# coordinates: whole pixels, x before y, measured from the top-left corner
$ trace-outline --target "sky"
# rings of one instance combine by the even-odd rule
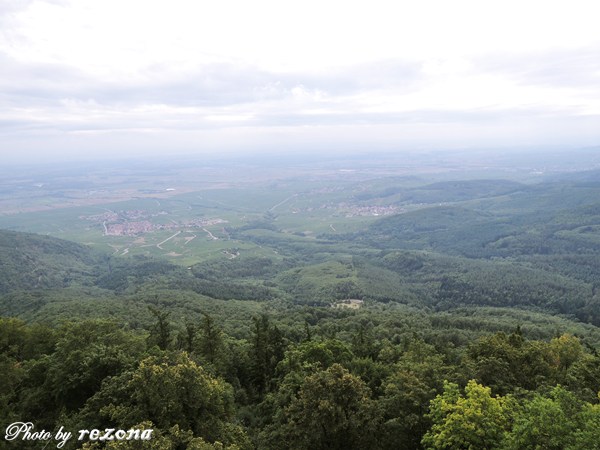
[[[0,155],[4,161],[31,159],[41,160],[146,155],[272,152],[356,152],[431,149],[583,147],[600,145],[600,6],[596,0],[383,1],[321,0],[286,1],[118,0],[0,0]]]

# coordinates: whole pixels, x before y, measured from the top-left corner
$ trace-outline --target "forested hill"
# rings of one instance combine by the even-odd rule
[[[175,266],[167,261],[139,256],[128,258],[117,258],[108,253],[66,240],[30,233],[0,230],[0,315],[17,316],[49,322],[59,322],[67,318],[114,317],[123,322],[131,319],[132,314],[142,321],[149,316],[145,305],[131,308],[120,295],[133,292],[145,285],[151,286],[160,277],[172,277],[172,283],[176,284],[178,276],[186,275],[186,268]],[[144,299],[157,297],[152,288],[148,288],[149,292]]]
[[[489,179],[479,179],[475,180],[464,180],[440,181],[410,188],[390,186],[379,190],[371,190],[357,194],[356,199],[363,200],[378,198],[396,198],[400,201],[405,202],[409,201],[415,203],[427,203],[456,202],[475,199],[482,199],[506,195],[528,190],[529,186],[525,184],[507,180]]]
[[[395,272],[414,290],[416,282],[436,281],[438,287],[433,295],[427,295],[426,289],[418,294],[419,298],[439,308],[452,308],[460,305],[540,307],[549,312],[573,315],[584,321],[600,326],[600,206],[597,174],[586,173],[529,185],[491,180],[489,185],[482,181],[442,182],[411,189],[401,195],[427,200],[421,207],[377,220],[363,231],[343,234],[326,233],[320,237],[382,251],[380,255],[370,257],[370,262]],[[422,194],[436,192],[436,201],[444,200],[443,204],[434,204]]]
[[[449,253],[473,258],[512,257],[540,255],[554,255],[570,253],[595,254],[600,252],[600,240],[597,235],[600,218],[599,182],[549,182],[530,186],[492,198],[483,198],[475,192],[468,200],[458,202],[447,199],[456,196],[456,191],[451,188],[442,204],[428,202],[421,208],[381,219],[369,227],[366,232],[337,238],[362,240],[377,248],[411,248]],[[444,186],[457,186],[461,183],[445,183]]]
[[[15,290],[44,289],[51,289],[69,286],[75,279],[79,284],[91,283],[98,276],[105,256],[92,250],[85,246],[68,241],[34,234],[0,230],[0,295]]]

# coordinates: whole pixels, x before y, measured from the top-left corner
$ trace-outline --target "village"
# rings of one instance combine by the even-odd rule
[[[103,226],[103,235],[108,236],[135,236],[162,230],[176,230],[182,228],[202,228],[213,225],[226,223],[229,221],[219,218],[197,218],[178,222],[173,220],[163,223],[156,223],[151,220],[154,217],[167,215],[167,212],[163,211],[156,213],[151,213],[141,210],[130,210],[117,212],[108,210],[104,213],[90,216],[82,216],[81,219],[88,220]]]

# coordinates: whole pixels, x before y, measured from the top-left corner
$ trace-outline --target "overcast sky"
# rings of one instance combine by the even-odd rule
[[[596,1],[509,0],[497,1],[345,1],[73,0],[0,0],[0,151],[4,161],[25,157],[48,158],[78,155],[128,155],[159,152],[346,151],[410,149],[600,145],[600,4]]]

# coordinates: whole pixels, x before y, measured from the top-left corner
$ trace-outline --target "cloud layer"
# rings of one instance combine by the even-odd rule
[[[543,10],[520,11],[525,17],[510,16],[510,1],[495,11],[505,23],[491,25],[490,12],[481,9],[478,2],[458,2],[443,21],[442,11],[408,10],[394,28],[393,13],[402,14],[403,6],[377,2],[366,9],[344,1],[320,8],[309,2],[288,11],[278,2],[236,3],[210,10],[199,9],[198,2],[177,1],[165,8],[165,2],[126,2],[130,9],[122,10],[123,2],[83,2],[65,1],[19,1],[0,7],[0,67],[0,127],[4,156],[45,154],[51,157],[60,154],[187,151],[247,151],[295,148],[339,150],[393,148],[559,144],[570,145],[596,145],[600,137],[600,32],[585,12],[593,3],[576,2],[564,11],[550,2],[539,3]],[[545,18],[548,22],[527,24],[528,15]],[[434,2],[429,5],[444,9],[447,2]]]

